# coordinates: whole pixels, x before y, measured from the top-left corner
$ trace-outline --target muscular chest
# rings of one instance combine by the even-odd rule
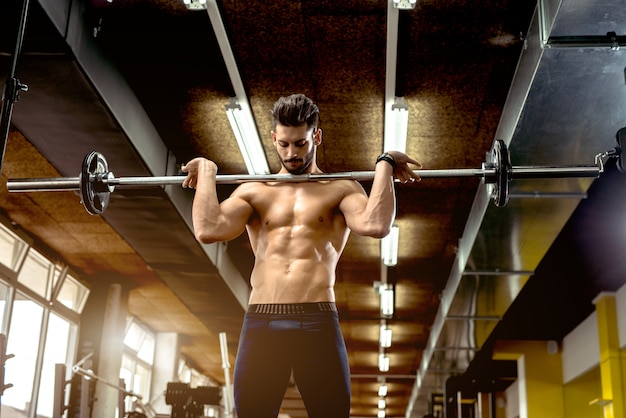
[[[315,182],[317,183],[308,183],[292,184],[288,183],[269,185],[265,185],[255,197],[253,205],[257,210],[258,222],[262,227],[275,228],[286,226],[305,226],[318,227],[329,226],[336,222],[340,213],[338,207],[341,197],[340,193],[329,183]]]

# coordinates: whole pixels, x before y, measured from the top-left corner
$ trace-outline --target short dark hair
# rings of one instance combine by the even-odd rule
[[[312,100],[303,94],[294,94],[289,96],[279,98],[275,103],[271,111],[272,119],[272,129],[275,129],[278,123],[284,126],[298,127],[305,124],[309,127],[317,128],[319,121],[319,108]]]

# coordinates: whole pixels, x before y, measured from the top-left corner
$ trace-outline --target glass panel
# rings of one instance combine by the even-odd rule
[[[182,360],[180,360],[179,363],[178,378],[179,382],[186,383],[190,383],[191,379],[191,370],[187,364]]]
[[[0,284],[0,328],[2,328],[0,332],[5,333],[6,333],[6,329],[4,327],[5,313],[6,307],[6,303],[8,296],[8,291],[9,287],[8,286],[1,283]]]
[[[49,320],[40,386],[37,407],[37,417],[52,417],[54,401],[55,366],[57,363],[64,364],[66,363],[70,332],[75,332],[75,327],[65,320],[51,312]]]
[[[2,398],[3,406],[9,406],[21,411],[27,411],[31,402],[37,354],[39,343],[43,309],[40,305],[28,300],[18,293],[14,302],[9,335],[7,345],[7,354],[15,354],[13,358],[7,360],[5,368],[5,384],[9,383],[14,386],[6,390]]]
[[[18,274],[18,281],[31,289],[41,296],[49,299],[48,288],[49,290],[49,274],[51,263],[35,250],[31,249],[28,254],[23,266]]]
[[[133,391],[134,393],[142,396],[142,403],[147,403],[150,401],[149,396],[151,373],[150,369],[138,364],[134,378],[133,385]]]
[[[132,375],[134,371],[135,363],[131,356],[127,355],[128,354],[123,354],[121,367],[120,378],[125,379],[126,389],[130,388],[130,384],[132,380]]]
[[[138,358],[151,365],[153,364],[154,356],[155,339],[151,334],[146,333],[145,337],[137,354]]]
[[[14,271],[16,271],[27,248],[26,243],[20,239],[7,228],[4,225],[0,224],[0,262]]]
[[[145,333],[143,329],[135,323],[131,322],[126,332],[124,340],[124,344],[136,352],[139,350],[141,342],[143,339]]]
[[[89,294],[89,290],[76,279],[70,275],[66,275],[58,295],[56,299],[57,301],[76,312],[80,314],[85,305]]]
[[[201,386],[207,386],[209,383],[209,379],[196,370],[192,369],[190,385],[193,388]]]
[[[123,354],[121,367],[120,372],[120,378],[124,380],[124,386],[127,390],[131,390],[133,383],[133,378],[135,365],[135,361],[131,357],[126,354]],[[131,411],[132,409],[133,398],[127,396],[125,399],[125,406],[126,410]]]
[[[54,265],[53,268],[53,272],[52,283],[51,287],[53,290],[56,286],[61,275],[62,271],[62,267],[58,265]]]

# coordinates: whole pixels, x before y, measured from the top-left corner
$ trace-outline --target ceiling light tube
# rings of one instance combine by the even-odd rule
[[[204,10],[207,8],[206,4],[207,0],[183,0],[183,2],[189,11],[190,10]],[[112,2],[112,0],[107,1]]]
[[[250,111],[244,111],[243,107],[237,102],[236,98],[231,98],[229,104],[225,106],[228,119],[238,144],[249,174],[269,174],[269,168],[263,148]]]
[[[396,78],[397,64],[398,42],[399,11],[396,7],[394,0],[388,0],[387,9],[386,62],[385,78],[384,137],[383,151],[395,150],[395,148],[390,139],[396,135],[393,132],[395,124],[392,108],[396,100]],[[402,152],[402,149],[397,150]]]
[[[392,284],[384,284],[380,290],[380,305],[381,315],[384,317],[392,317],[394,313],[394,292]]]
[[[388,371],[390,366],[390,362],[389,357],[384,354],[379,354],[378,365],[379,371],[383,372],[387,372]]]
[[[381,384],[379,387],[378,392],[378,396],[385,397],[383,396],[387,396],[388,390],[388,386],[385,384]]]
[[[236,136],[241,134],[241,140],[237,138],[241,150],[248,169],[249,174],[269,174],[269,168],[260,138],[248,99],[228,37],[216,0],[207,0],[205,6],[226,66],[232,85],[235,97],[231,99],[231,103],[227,108],[229,120]],[[242,126],[235,129],[235,121]],[[250,151],[244,151],[245,147]]]
[[[403,97],[394,97],[393,102],[387,104],[385,119],[384,144],[384,151],[397,150],[402,152],[406,152],[406,146],[408,130],[408,107],[405,103]]]
[[[383,348],[388,348],[391,346],[392,338],[392,330],[386,325],[381,325],[380,330],[380,347]]]
[[[377,417],[380,418],[385,418],[386,416],[385,410],[383,410],[379,409],[378,412]]]
[[[379,399],[378,402],[378,407],[380,410],[385,409],[386,405],[386,403],[385,399]]]
[[[393,266],[397,265],[398,257],[399,235],[399,228],[397,225],[393,225],[389,234],[381,239],[381,257],[384,265],[389,266]]]

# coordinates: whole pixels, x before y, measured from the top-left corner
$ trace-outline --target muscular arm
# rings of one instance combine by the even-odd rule
[[[359,235],[381,238],[387,235],[395,218],[395,209],[396,205],[395,192],[393,182],[392,167],[388,164],[380,164],[376,166],[375,175],[369,198],[360,186],[342,200],[340,205],[340,209],[344,215],[346,222],[351,231]]]
[[[196,189],[192,207],[192,217],[195,235],[197,240],[203,243],[209,243],[232,240],[243,232],[246,224],[253,211],[249,203],[237,194],[237,190],[228,198],[220,203],[216,191],[216,180],[217,166],[211,161],[201,158],[196,158],[181,169],[189,174],[183,183],[183,187],[191,187]]]
[[[394,151],[390,152],[395,159],[397,165],[395,171],[387,161],[376,164],[375,174],[369,198],[361,189],[347,195],[340,204],[340,209],[344,215],[348,226],[355,234],[378,238],[382,238],[388,234],[395,219],[396,203],[394,181],[394,173],[402,182],[420,180],[418,176],[409,168],[408,163],[414,164],[421,168],[421,164],[402,153]]]

